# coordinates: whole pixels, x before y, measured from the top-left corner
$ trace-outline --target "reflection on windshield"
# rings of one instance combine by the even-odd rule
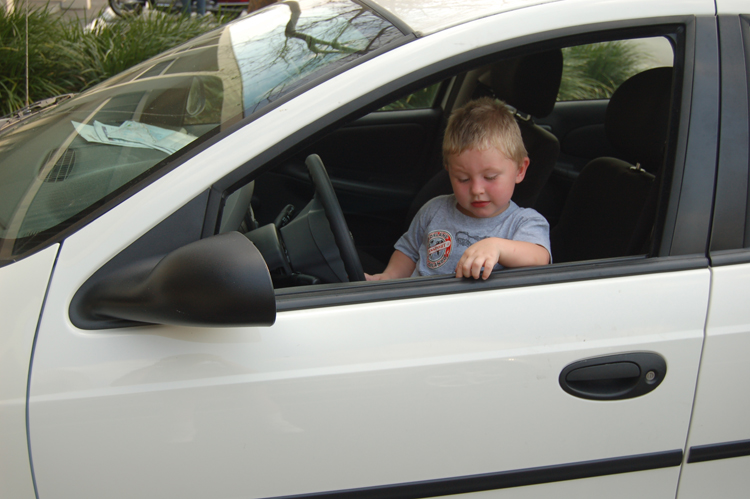
[[[222,124],[248,116],[304,84],[396,39],[402,34],[385,20],[351,0],[303,0],[277,3],[135,67],[50,110],[8,127],[0,137],[0,265],[39,248],[65,229],[165,163],[165,159]]]
[[[306,76],[348,55],[364,52],[393,28],[381,21],[373,24],[373,15],[356,4],[337,2],[323,4],[309,13],[301,11],[299,2],[291,1],[272,6],[268,14],[254,22],[256,29],[248,30],[239,25],[230,27],[233,48],[243,83],[243,102],[247,115],[266,104],[295,86]],[[263,42],[259,43],[258,33]]]

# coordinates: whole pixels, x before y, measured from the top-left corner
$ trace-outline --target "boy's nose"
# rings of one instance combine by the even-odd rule
[[[473,180],[471,183],[471,187],[470,187],[472,195],[478,195],[483,193],[484,192],[484,188],[483,183],[479,180]]]

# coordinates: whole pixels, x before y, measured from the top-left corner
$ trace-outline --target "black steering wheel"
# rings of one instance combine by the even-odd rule
[[[318,155],[312,154],[306,158],[305,163],[311,176],[315,189],[315,195],[322,204],[347,274],[350,282],[359,281],[365,281],[364,272],[352,237],[350,233],[329,177],[321,159]]]

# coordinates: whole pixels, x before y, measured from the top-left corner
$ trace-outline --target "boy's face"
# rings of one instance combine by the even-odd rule
[[[458,155],[448,156],[447,167],[454,193],[457,199],[459,211],[468,216],[479,218],[489,218],[500,214],[508,208],[516,184],[522,181],[530,161],[527,157],[519,164],[507,157],[495,147],[484,150],[469,149]]]

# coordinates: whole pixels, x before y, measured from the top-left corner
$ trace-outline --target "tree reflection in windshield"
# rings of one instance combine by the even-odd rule
[[[243,82],[243,102],[246,116],[310,79],[311,75],[324,66],[330,71],[330,64],[343,64],[353,56],[369,52],[400,36],[400,32],[391,24],[360,5],[347,1],[337,1],[321,4],[306,2],[290,1],[274,5],[275,12],[271,15],[266,14],[252,39],[246,38],[247,30],[231,30],[232,44]],[[258,31],[263,32],[263,36],[257,37]]]

